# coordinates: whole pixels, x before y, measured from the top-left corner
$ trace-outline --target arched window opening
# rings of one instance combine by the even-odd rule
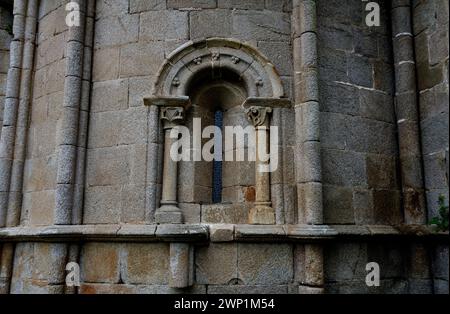
[[[214,126],[217,132],[221,131],[222,134],[214,134],[215,147],[221,147],[221,151],[214,151],[214,161],[195,161],[190,164],[186,161],[182,167],[187,175],[192,168],[191,177],[192,186],[182,186],[183,191],[192,190],[188,193],[179,193],[183,196],[187,194],[192,198],[185,200],[191,202],[205,204],[240,203],[239,192],[244,186],[253,185],[246,182],[241,182],[241,178],[252,178],[253,174],[250,166],[244,168],[250,170],[244,174],[240,169],[244,169],[239,162],[228,161],[224,160],[225,155],[224,146],[224,135],[226,126],[235,126],[242,125],[247,123],[241,107],[247,97],[247,93],[245,83],[237,73],[223,68],[221,69],[207,69],[196,74],[188,85],[188,94],[192,104],[186,116],[186,125],[194,130],[194,119],[201,122],[201,128],[202,134],[206,127]],[[213,138],[192,138],[191,141],[201,141],[203,146]],[[192,136],[200,136],[193,131]]]

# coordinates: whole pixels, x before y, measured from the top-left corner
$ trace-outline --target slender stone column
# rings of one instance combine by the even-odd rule
[[[420,133],[416,78],[416,67],[414,53],[414,41],[412,32],[411,15],[411,1],[397,1],[392,1],[392,30],[395,70],[395,108],[398,132],[400,163],[402,182],[404,215],[406,224],[425,224],[427,215],[424,189],[423,170],[423,164],[420,140]]]
[[[78,144],[78,149],[76,161],[75,185],[74,190],[74,201],[72,213],[72,224],[82,224],[83,209],[84,201],[85,179],[87,142],[88,126],[90,107],[90,99],[92,75],[92,55],[94,36],[95,12],[95,1],[86,1],[86,14],[85,21],[84,42],[83,65],[79,119]]]
[[[294,71],[296,126],[296,173],[298,196],[298,223],[302,224],[319,225],[323,224],[322,168],[320,150],[320,120],[318,62],[317,31],[317,9],[315,0],[293,0],[292,26]],[[299,293],[315,294],[324,292],[323,247],[319,244],[304,244],[304,257],[299,266],[304,268],[304,279],[299,281]]]
[[[161,206],[156,213],[156,223],[182,223],[182,211],[178,208],[177,197],[177,187],[178,163],[170,156],[170,151],[176,139],[170,137],[172,131],[179,123],[183,121],[183,117],[184,109],[181,107],[171,107],[166,108],[161,108],[161,120],[163,121],[164,135],[164,152],[163,177]]]
[[[298,222],[302,224],[323,224],[323,218],[322,181],[320,147],[320,114],[318,82],[317,22],[316,0],[293,0],[292,28],[293,44],[295,98],[296,126],[296,170],[298,197]]]
[[[272,161],[269,157],[266,161],[261,154],[270,154],[271,159],[275,152],[270,151],[273,143],[270,142],[270,117],[274,108],[287,108],[291,106],[290,100],[277,98],[256,98],[247,98],[242,106],[248,119],[256,129],[256,153],[255,176],[255,189],[256,193],[255,206],[250,210],[249,217],[249,223],[265,225],[275,224],[276,220],[274,208],[272,206],[270,181],[272,176],[270,174],[271,170],[269,166]],[[277,158],[280,156],[274,156]]]
[[[74,189],[76,177],[76,170],[78,147],[78,137],[82,86],[84,47],[85,22],[86,12],[86,0],[76,0],[80,8],[81,27],[74,26],[69,28],[66,46],[66,69],[64,91],[64,101],[62,109],[62,122],[57,134],[58,146],[58,162],[57,171],[56,198],[53,221],[55,225],[69,225],[72,221],[72,214],[74,203]]]
[[[10,68],[8,72],[4,118],[0,143],[0,227],[9,226],[13,227],[19,225],[22,196],[22,187],[26,137],[28,124],[28,115],[31,96],[31,83],[33,67],[38,1],[15,0],[14,5],[13,38],[10,51]],[[0,294],[9,294],[15,245],[9,242],[3,245],[0,257]]]
[[[11,227],[19,225],[21,220],[22,196],[23,178],[26,150],[26,142],[28,131],[29,115],[31,99],[32,80],[36,35],[37,21],[38,1],[28,1],[27,14],[25,21],[25,39],[23,48],[22,71],[20,87],[20,92],[17,121],[14,150],[14,156],[12,166],[11,178],[8,205],[7,219],[6,224]]]
[[[95,1],[88,0],[86,3],[86,12],[84,38],[83,67],[79,119],[78,150],[76,160],[75,182],[74,191],[74,198],[72,212],[72,225],[78,225],[82,224],[84,200],[86,160],[88,121],[90,109],[90,99],[92,71],[92,54],[94,34],[95,14]],[[77,243],[68,245],[67,261],[80,263],[80,255],[81,245]],[[70,287],[64,284],[64,294],[76,294],[79,288],[74,286]],[[58,271],[65,273],[65,263],[64,268]]]
[[[181,124],[184,120],[184,114],[186,109],[189,105],[189,97],[161,97],[159,98],[149,98],[144,100],[147,105],[157,105],[160,109],[160,118],[163,124],[164,136],[163,176],[162,181],[162,194],[160,203],[160,207],[156,210],[155,217],[155,222],[162,224],[179,224],[183,223],[183,217],[181,209],[178,207],[177,194],[178,161],[172,158],[170,152],[173,145],[177,139],[171,138],[171,134],[172,130]]]
[[[15,137],[17,125],[17,120],[19,109],[19,105],[21,77],[23,62],[22,62],[24,50],[25,32],[26,17],[28,4],[27,0],[19,0],[14,2],[13,39],[10,46],[10,67],[8,71],[6,87],[6,92],[3,123],[0,142],[0,228],[6,226],[10,187],[14,154]]]
[[[270,142],[269,121],[269,116],[272,111],[271,107],[253,106],[245,110],[248,118],[248,120],[256,127],[256,153],[255,176],[255,187],[256,195],[255,206],[250,210],[249,217],[249,222],[252,224],[275,224],[275,212],[272,206],[270,184],[270,173],[268,172],[268,168],[270,160],[266,160],[262,159],[261,153],[269,153]]]

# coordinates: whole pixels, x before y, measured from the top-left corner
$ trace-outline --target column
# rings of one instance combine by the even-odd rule
[[[190,104],[189,97],[156,97],[154,98],[145,98],[145,105],[158,106],[160,110],[160,118],[164,133],[163,175],[162,176],[162,188],[160,206],[155,213],[155,222],[161,224],[179,224],[183,223],[183,217],[182,212],[178,206],[177,195],[178,162],[171,157],[170,151],[177,139],[170,136],[173,129],[181,125],[184,120],[184,115],[185,111]]]
[[[321,161],[320,126],[320,115],[318,70],[317,23],[316,1],[306,0],[293,0],[292,26],[294,74],[294,81],[296,133],[296,176],[298,196],[298,224],[304,224],[319,225],[323,223],[322,171]]]
[[[248,119],[255,128],[256,150],[255,177],[255,193],[256,191],[255,206],[250,210],[249,217],[249,224],[271,225],[276,223],[275,211],[272,205],[271,197],[270,174],[270,170],[269,165],[271,161],[269,157],[266,161],[261,154],[270,154],[271,159],[275,152],[270,151],[271,144],[270,141],[270,116],[274,108],[287,108],[291,107],[291,100],[282,98],[262,98],[256,97],[247,99],[242,106]]]
[[[255,175],[255,187],[256,195],[255,206],[250,210],[249,217],[249,222],[252,224],[262,224],[266,225],[271,224],[275,224],[275,212],[272,206],[270,188],[270,173],[268,170],[270,159],[264,160],[260,154],[268,154],[270,145],[269,116],[272,111],[271,107],[252,106],[246,109],[246,115],[250,122],[254,125],[256,133],[256,152]]]
[[[410,224],[425,224],[427,219],[426,206],[424,188],[422,152],[420,142],[420,121],[418,106],[418,94],[416,80],[416,61],[414,55],[414,40],[412,32],[411,1],[392,1],[392,26],[393,52],[395,71],[395,109],[398,133],[399,151],[402,188],[403,192],[403,204],[405,223]]]

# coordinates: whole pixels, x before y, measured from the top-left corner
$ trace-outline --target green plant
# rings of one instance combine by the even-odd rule
[[[444,195],[440,195],[438,200],[439,208],[438,213],[439,211],[439,216],[437,217],[432,218],[430,222],[431,225],[436,225],[439,232],[440,231],[448,231],[449,229],[449,206],[446,205]]]

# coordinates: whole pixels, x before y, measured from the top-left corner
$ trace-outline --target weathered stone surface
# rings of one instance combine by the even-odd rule
[[[291,245],[285,244],[276,245],[268,244],[239,244],[238,251],[238,271],[239,279],[247,285],[276,285],[285,284],[291,281],[293,277],[293,259],[292,254],[293,254]]]
[[[149,43],[145,42],[139,42],[126,45],[121,49],[120,56],[120,76],[123,77],[146,76],[153,75],[158,71],[159,67],[163,60],[164,54],[162,42],[153,42]],[[147,30],[151,33],[154,33],[154,30]]]
[[[128,103],[129,107],[137,107],[144,106],[144,100],[143,102],[144,97],[151,94],[151,90],[154,80],[153,76],[149,76],[145,77],[129,78],[129,86]]]
[[[320,87],[320,92],[321,100],[320,104],[321,106],[321,110],[327,112],[332,112],[344,114],[355,115],[359,114],[360,110],[360,105],[357,98],[355,98],[355,94],[357,91],[355,87],[342,84],[331,83],[325,82],[321,82]],[[372,102],[368,102],[368,105],[372,105]],[[364,110],[364,109],[361,105],[361,109]],[[377,112],[379,112],[379,106],[378,108]]]
[[[193,248],[190,244],[186,243],[170,243],[170,260],[169,283],[170,288],[185,288],[190,286],[193,284],[194,276],[194,253]]]
[[[145,186],[135,185],[126,185],[122,187],[120,196],[121,200],[120,208],[121,206],[121,221],[124,223],[135,223],[137,224],[145,221]]]
[[[209,9],[216,8],[217,6],[217,0],[168,0],[167,2],[167,6],[168,8],[179,9]]]
[[[322,156],[323,173],[324,183],[345,186],[362,186],[366,185],[366,163],[362,154],[354,153],[349,151],[327,150]]]
[[[192,39],[212,37],[230,37],[232,32],[231,27],[232,27],[231,18],[231,11],[227,10],[203,10],[201,11],[195,11],[190,14],[190,36]],[[209,25],[212,27],[205,28],[205,25]]]
[[[334,244],[326,247],[324,250],[324,263],[325,277],[327,281],[332,281],[361,280],[365,284],[364,279],[366,275],[365,267],[368,262],[367,252],[367,248],[366,244],[346,243],[339,243],[339,245]]]
[[[260,10],[264,9],[264,1],[256,0],[251,0],[243,2],[242,1],[232,0],[218,0],[218,7],[221,8],[243,9],[250,10]]]
[[[43,191],[28,193],[25,194],[23,202],[23,205],[25,212],[29,213],[29,223],[32,225],[47,225],[52,224],[53,218],[53,209],[55,202],[55,190],[49,190],[47,191]]]
[[[298,288],[298,293],[301,294],[323,294],[324,292],[324,288],[320,288],[305,286],[301,286],[301,284]]]
[[[258,47],[264,55],[266,55],[276,67],[279,74],[283,76],[283,75],[288,76],[292,75],[293,68],[292,61],[291,49],[279,49],[282,43],[276,42],[270,42],[262,41],[258,43]]]
[[[137,41],[139,36],[138,29],[139,31],[139,16],[135,15],[123,14],[124,15],[113,16],[101,19],[95,23],[95,35],[94,47],[99,48],[111,46],[116,45],[120,45]]]
[[[400,191],[378,190],[373,192],[374,212],[374,218],[376,224],[383,224],[394,225],[399,223],[403,220],[402,215],[400,201]]]
[[[67,247],[65,244],[52,244],[38,243],[34,245],[33,259],[34,265],[32,277],[37,280],[41,280],[48,284],[52,284],[52,285],[64,283],[65,278],[65,274]]]
[[[94,224],[103,223],[116,223],[120,221],[121,210],[120,209],[120,186],[99,186],[95,187],[91,187],[86,189],[85,203],[84,220],[85,223],[90,223]]]
[[[234,237],[234,233],[235,229],[234,225],[228,224],[230,225],[224,224],[218,224],[216,225],[210,225],[209,229],[210,233],[210,238],[212,242],[226,242],[233,241]]]
[[[166,285],[138,285],[116,284],[90,284],[83,283],[80,288],[80,293],[83,294],[205,294],[206,290],[205,286],[201,286],[197,285],[187,289],[181,289],[171,288]]]
[[[87,181],[89,186],[107,186],[125,184],[129,182],[131,163],[130,165],[129,150],[127,147],[116,147],[112,148],[106,148],[91,150],[88,156],[88,174]]]
[[[98,82],[93,84],[92,95],[92,103],[91,108],[92,112],[96,112],[113,111],[127,108],[128,92],[128,80],[111,80],[113,81]]]
[[[140,40],[163,40],[186,39],[188,38],[188,13],[172,10],[166,11],[150,11],[141,14],[140,23]]]
[[[449,274],[449,260],[448,247],[440,245],[436,249],[434,253],[434,260],[433,264],[434,270],[434,274],[435,278],[439,278],[444,280],[448,280]]]
[[[367,163],[367,174],[368,184],[369,188],[388,189],[393,189],[398,188],[397,169],[396,170],[397,161],[394,157],[379,155],[375,155],[369,154],[366,161]]]
[[[233,35],[244,40],[287,40],[290,33],[290,20],[288,15],[284,13],[265,11],[253,11],[235,10],[233,13]],[[263,5],[262,1],[257,1],[260,3]]]
[[[282,1],[274,0],[265,0],[265,5],[266,9],[276,11],[283,11],[288,12],[292,11],[292,1],[288,0],[280,0]]]
[[[242,205],[224,204],[216,205],[202,205],[202,223],[211,223],[228,224],[232,223],[237,224],[244,224],[248,222],[248,216],[249,206]]]
[[[146,284],[161,285],[168,284],[169,268],[169,245],[165,244],[133,244],[126,247],[126,272],[123,279],[125,284]]]
[[[166,1],[162,0],[150,0],[146,1],[138,0],[130,0],[130,13],[137,13],[145,11],[162,10],[166,8]]]
[[[218,285],[212,285],[208,287],[208,294],[231,294],[235,295],[240,294],[260,294],[264,295],[271,294],[287,294],[288,290],[288,285],[258,285],[254,286],[250,285],[228,285],[224,286]]]
[[[230,244],[219,244],[215,243],[210,245],[207,247],[201,247],[197,249],[195,262],[196,272],[196,281],[200,284],[216,284],[221,285],[234,284],[238,277],[237,268],[237,261],[238,244],[234,243]]]
[[[116,47],[109,48],[99,49],[94,50],[93,55],[93,66],[92,73],[93,81],[97,82],[98,81],[116,80],[119,75],[119,63],[120,49]],[[96,60],[102,60],[102,62],[96,62]]]
[[[81,256],[81,277],[84,282],[101,283],[118,283],[120,279],[120,270],[119,266],[120,246],[118,245],[103,243],[89,243],[84,246]]]
[[[353,190],[349,188],[325,185],[323,190],[324,202],[324,219],[325,223],[330,224],[351,224],[355,222],[355,217],[353,207]]]

